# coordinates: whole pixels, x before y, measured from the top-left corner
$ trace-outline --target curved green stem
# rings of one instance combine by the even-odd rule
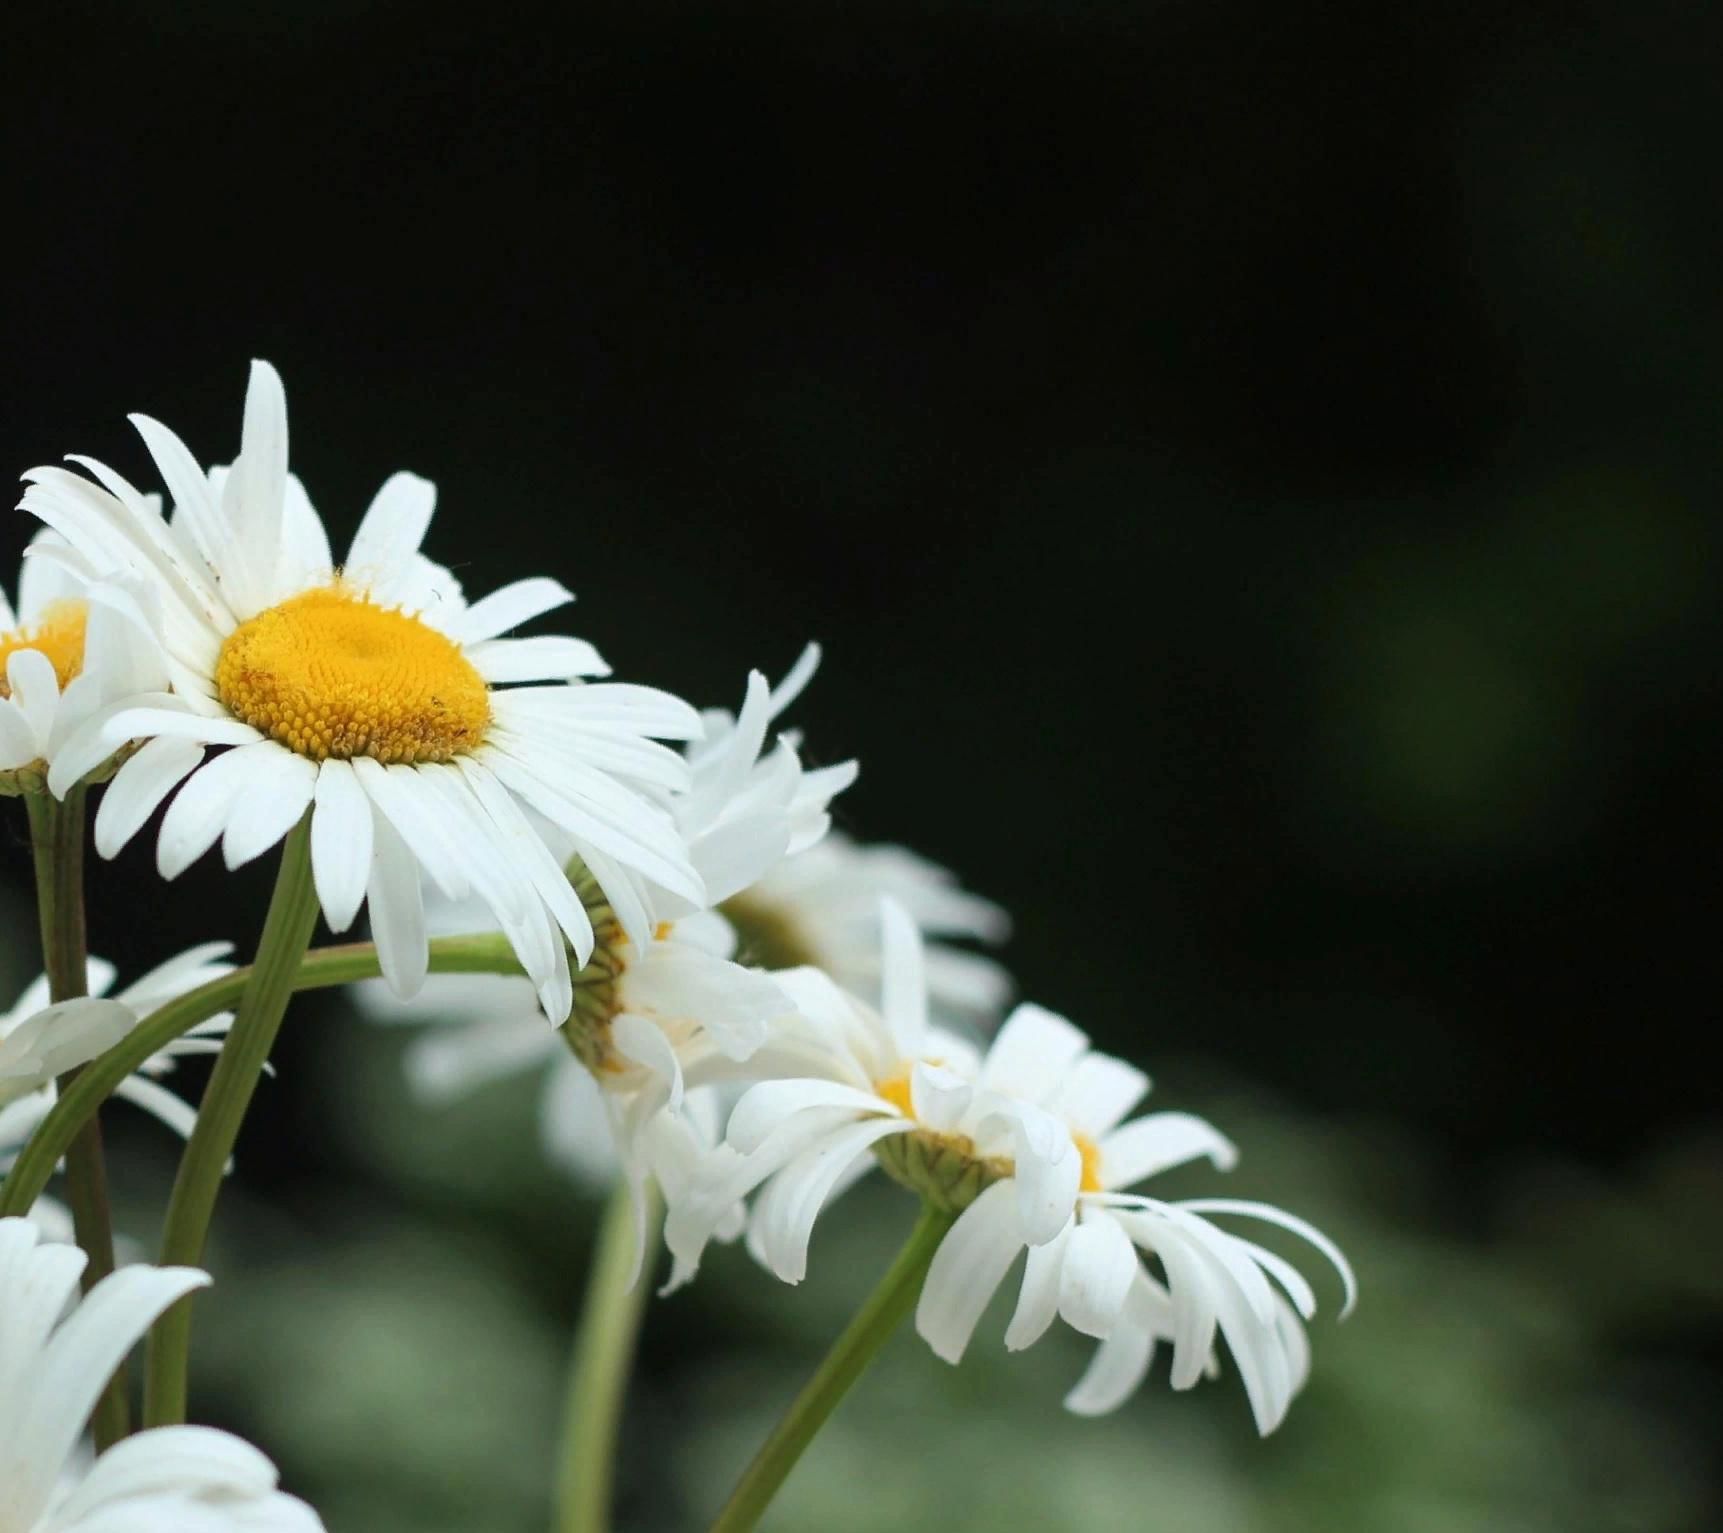
[[[44,790],[24,793],[30,825],[44,966],[52,1003],[86,995],[88,954],[83,889],[83,871],[87,789],[80,783],[60,801]],[[114,1270],[115,1262],[109,1192],[99,1115],[88,1117],[66,1150],[67,1192],[77,1242],[88,1258],[81,1280],[85,1293]],[[123,1363],[103,1390],[90,1421],[98,1453],[129,1434],[130,1413],[126,1373]],[[59,1091],[69,1089],[80,1073],[74,1069],[56,1083]]]
[[[201,1260],[224,1172],[294,989],[294,979],[308,949],[318,914],[310,854],[311,815],[308,810],[284,843],[275,886],[255,960],[233,1024],[217,1058],[176,1176],[165,1220],[159,1262],[163,1266],[196,1266]],[[146,1358],[145,1423],[151,1427],[182,1423],[186,1412],[191,1322],[190,1298],[173,1305],[152,1327]]]
[[[736,1486],[710,1533],[747,1533],[757,1525],[781,1485],[846,1392],[862,1374],[918,1298],[922,1281],[954,1217],[925,1205],[919,1220],[895,1261],[785,1413]]]
[[[654,1237],[636,1275],[636,1216],[629,1184],[620,1177],[605,1208],[592,1258],[573,1357],[565,1415],[558,1503],[560,1533],[607,1533],[621,1415],[644,1308],[649,1295]],[[648,1184],[643,1193],[648,1230],[655,1229],[660,1205],[655,1185]]]
[[[37,1125],[0,1188],[0,1217],[25,1214],[45,1187],[81,1129],[122,1081],[176,1039],[219,1013],[234,1008],[244,991],[252,970],[243,967],[207,983],[155,1011],[117,1045],[85,1067],[60,1095],[52,1111]],[[520,967],[504,937],[495,933],[431,939],[428,966],[432,973],[520,974]],[[294,983],[295,991],[327,989],[379,976],[381,971],[375,948],[371,943],[350,943],[315,949],[306,954]]]

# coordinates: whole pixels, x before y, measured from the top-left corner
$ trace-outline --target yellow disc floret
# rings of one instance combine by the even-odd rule
[[[387,764],[444,762],[481,744],[491,717],[488,686],[455,642],[408,613],[376,605],[354,590],[339,583],[300,594],[247,620],[223,641],[214,676],[219,698],[232,714],[298,754],[317,760],[366,756]]]
[[[1099,1145],[1085,1135],[1078,1133],[1072,1136],[1081,1158],[1082,1169],[1080,1191],[1086,1193],[1102,1192],[1104,1188],[1101,1174],[1102,1154]]]
[[[53,666],[62,691],[81,671],[84,658],[88,608],[85,600],[65,599],[48,604],[32,625],[0,635],[0,697],[10,697],[10,687],[5,675],[5,667],[12,654],[26,649],[43,653]]]
[[[912,1103],[910,1079],[908,1073],[901,1073],[876,1083],[874,1089],[876,1094],[896,1107],[905,1117],[914,1117],[914,1111]]]

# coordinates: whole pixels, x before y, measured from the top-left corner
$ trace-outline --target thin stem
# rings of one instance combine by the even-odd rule
[[[285,841],[276,882],[255,960],[233,1024],[217,1058],[175,1180],[164,1224],[160,1263],[165,1266],[195,1266],[201,1261],[223,1174],[282,1021],[315,928],[318,910],[310,856],[310,814],[309,810]],[[170,1307],[151,1330],[146,1360],[145,1419],[148,1426],[179,1424],[185,1420],[191,1323],[189,1299]]]
[[[211,981],[155,1011],[110,1050],[84,1068],[29,1137],[0,1189],[0,1217],[27,1213],[84,1124],[121,1083],[149,1059],[201,1023],[237,1004],[253,971],[247,966]],[[522,971],[501,934],[432,938],[429,953],[429,972],[516,975]],[[350,943],[316,949],[307,954],[295,982],[295,991],[332,988],[379,976],[382,968],[371,943]]]
[[[52,1003],[87,995],[88,956],[83,887],[87,789],[80,783],[60,801],[44,790],[24,793],[31,831],[43,958]],[[75,1237],[87,1258],[81,1284],[86,1292],[115,1268],[110,1200],[99,1114],[91,1114],[65,1150],[67,1196],[72,1211]],[[129,1434],[130,1413],[126,1371],[122,1363],[104,1389],[90,1421],[96,1448],[99,1453]],[[60,1078],[56,1090],[68,1090],[80,1072],[74,1069]]]
[[[592,1259],[572,1361],[565,1415],[559,1490],[559,1533],[608,1533],[616,1448],[626,1390],[646,1301],[655,1239],[636,1270],[636,1215],[628,1182],[620,1178],[604,1210]],[[644,1191],[646,1228],[655,1229],[659,1212],[657,1188],[649,1183]]]
[[[897,1258],[780,1420],[736,1486],[710,1533],[747,1533],[755,1527],[791,1470],[838,1404],[916,1303],[922,1281],[941,1241],[953,1222],[952,1216],[924,1205],[920,1218]]]

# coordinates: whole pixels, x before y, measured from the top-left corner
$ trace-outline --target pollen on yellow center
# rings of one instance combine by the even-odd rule
[[[1082,1169],[1080,1185],[1080,1192],[1091,1193],[1104,1191],[1101,1175],[1102,1153],[1098,1144],[1083,1134],[1074,1134],[1073,1139],[1081,1157]]]
[[[232,714],[297,753],[318,760],[367,756],[386,764],[444,762],[481,744],[491,716],[488,686],[455,642],[406,612],[377,605],[338,582],[300,594],[249,619],[226,637],[214,673],[218,697]]]
[[[43,653],[53,666],[62,691],[81,671],[84,659],[88,606],[84,600],[64,599],[45,606],[34,624],[0,635],[0,698],[12,695],[4,669],[12,654],[24,650],[35,650]]]

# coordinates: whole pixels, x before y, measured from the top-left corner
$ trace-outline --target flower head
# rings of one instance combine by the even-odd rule
[[[1028,1003],[1015,1009],[984,1056],[929,1023],[920,937],[907,913],[888,902],[883,909],[885,986],[877,1014],[809,971],[779,979],[801,1005],[801,1040],[810,1068],[751,1086],[737,1102],[721,1145],[686,1197],[673,1203],[665,1229],[681,1281],[692,1275],[709,1232],[733,1203],[758,1191],[748,1223],[751,1249],[779,1278],[795,1283],[805,1274],[811,1231],[820,1212],[874,1164],[955,1220],[934,1256],[917,1305],[916,1329],[941,1358],[957,1363],[985,1309],[1019,1256],[1028,1251],[1019,1303],[1005,1340],[1015,1350],[1038,1340],[1055,1317],[1103,1341],[1102,1352],[1067,1404],[1084,1413],[1114,1408],[1142,1380],[1158,1338],[1173,1343],[1175,1387],[1189,1387],[1212,1363],[1217,1332],[1231,1348],[1261,1431],[1277,1425],[1308,1368],[1308,1344],[1299,1320],[1315,1313],[1310,1285],[1285,1259],[1214,1226],[1205,1214],[1240,1215],[1277,1223],[1311,1241],[1340,1268],[1351,1301],[1354,1281],[1337,1249],[1305,1222],[1265,1205],[1218,1199],[1168,1203],[1127,1190],[1171,1167],[1203,1157],[1226,1169],[1236,1158],[1231,1144],[1208,1124],[1185,1113],[1161,1113],[1124,1121],[1149,1088],[1142,1071],[1091,1048],[1087,1036],[1063,1018]]]
[[[177,787],[158,839],[158,870],[171,879],[219,840],[229,868],[261,855],[309,811],[316,892],[332,930],[345,931],[366,901],[385,974],[402,994],[415,991],[427,971],[422,874],[450,899],[477,894],[508,936],[551,1015],[565,1017],[572,999],[565,941],[584,964],[594,936],[558,865],[526,818],[526,805],[567,834],[605,887],[636,879],[699,904],[704,892],[661,794],[687,788],[687,763],[659,740],[697,737],[699,717],[676,697],[644,687],[584,682],[609,671],[590,643],[571,637],[508,638],[510,630],[573,599],[554,579],[529,577],[469,604],[451,573],[419,552],[436,500],[428,481],[398,472],[377,492],[341,565],[304,490],[288,472],[285,398],[273,368],[253,364],[240,456],[231,469],[205,474],[175,434],[146,416],[133,418],[176,504],[172,521],[108,467],[80,458],[97,483],[55,467],[34,470],[23,502],[89,562],[122,567],[156,602],[172,691],[103,709],[88,755],[146,739],[105,792],[95,825],[98,849],[111,857]],[[631,886],[622,916],[636,942],[649,944],[656,915]]]
[[[0,1533],[241,1533],[317,1533],[323,1526],[310,1507],[278,1490],[275,1467],[259,1451],[225,1433],[199,1427],[171,1427],[142,1432],[112,1447],[82,1473],[72,1467],[87,1418],[110,1375],[147,1328],[169,1305],[209,1282],[207,1274],[190,1268],[128,1267],[103,1279],[80,1301],[76,1294],[86,1256],[74,1247],[41,1243],[35,1224],[21,1218],[0,1219]]]
[[[81,778],[100,777],[109,771],[117,748],[105,745],[93,754],[90,745],[109,708],[162,691],[167,684],[166,666],[143,606],[123,585],[103,583],[51,531],[36,537],[22,565],[16,610],[0,590],[0,791],[38,790],[49,785],[60,797]]]

